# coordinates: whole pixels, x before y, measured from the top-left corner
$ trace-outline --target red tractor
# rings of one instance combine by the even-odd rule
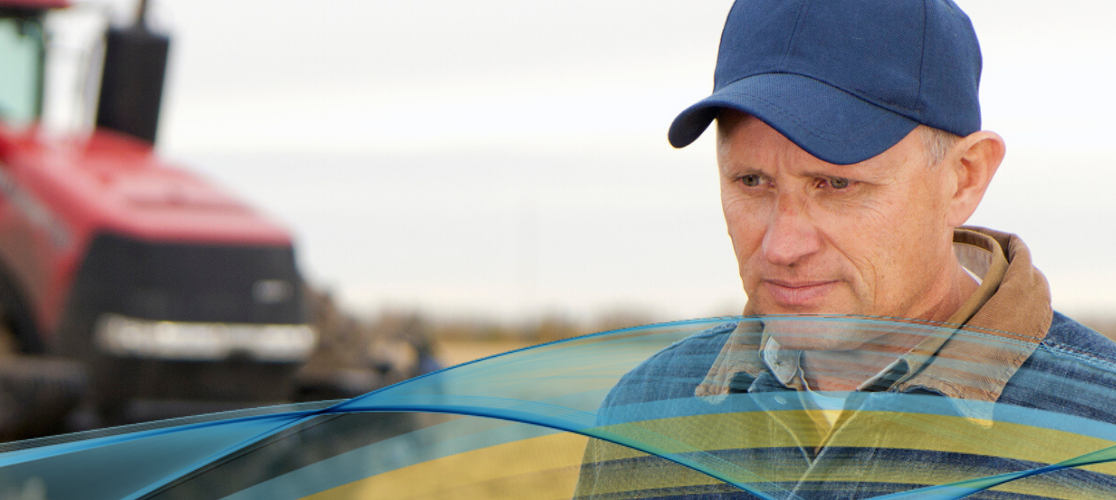
[[[79,131],[58,131],[44,124],[45,93],[58,69],[45,19],[70,6],[66,0],[0,0],[0,328],[9,355],[0,359],[0,377],[7,371],[39,381],[0,383],[0,389],[49,408],[30,418],[36,425],[9,423],[26,431],[4,431],[0,416],[0,437],[17,437],[59,430],[70,401],[84,409],[68,428],[90,427],[290,400],[292,375],[315,350],[318,334],[307,322],[304,291],[288,231],[206,181],[164,161],[153,151],[169,40],[144,28],[142,1],[134,27],[108,29],[90,61],[81,88],[96,88],[95,125]]]

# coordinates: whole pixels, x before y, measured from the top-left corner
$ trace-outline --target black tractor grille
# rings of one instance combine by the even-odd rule
[[[301,278],[297,271],[291,246],[235,246],[145,242],[116,235],[103,234],[94,238],[76,279],[69,304],[71,309],[83,309],[91,313],[113,312],[134,318],[171,321],[288,324],[306,322]]]

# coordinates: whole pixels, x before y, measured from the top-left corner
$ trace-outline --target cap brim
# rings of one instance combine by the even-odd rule
[[[668,136],[671,144],[677,148],[685,147],[697,139],[717,116],[722,108],[729,108],[756,116],[813,156],[830,163],[849,164],[861,162],[882,153],[900,141],[919,125],[916,121],[865,101],[854,95],[809,77],[792,74],[763,74],[742,79],[725,86],[681,113],[672,123]]]

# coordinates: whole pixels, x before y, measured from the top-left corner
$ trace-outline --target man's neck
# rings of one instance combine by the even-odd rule
[[[947,322],[979,288],[979,284],[965,269],[960,263],[955,262],[953,271],[949,285],[941,299],[935,303],[924,313],[918,315],[918,319],[939,322]]]
[[[857,349],[841,351],[829,351],[819,350],[803,351],[801,361],[802,372],[809,386],[820,391],[854,391],[863,383],[882,371],[921,342],[926,336],[898,330],[892,333],[883,335],[878,341],[873,343],[874,348],[861,347]],[[955,260],[955,269],[949,279],[949,284],[940,300],[934,303],[916,319],[938,322],[947,322],[979,288],[979,283]]]

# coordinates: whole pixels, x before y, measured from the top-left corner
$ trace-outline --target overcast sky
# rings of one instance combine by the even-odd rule
[[[664,138],[673,115],[710,92],[719,32],[730,0],[432,0],[428,1],[152,0],[156,23],[174,31],[172,64],[159,145],[162,152],[247,198],[295,232],[304,273],[357,310],[372,311],[384,306],[421,308],[442,315],[470,314],[514,318],[546,312],[587,316],[615,306],[647,310],[666,320],[738,312],[744,301],[719,206],[710,137],[684,150],[672,150]],[[986,57],[982,93],[985,127],[1003,134],[1010,153],[972,223],[1021,234],[1052,284],[1056,307],[1072,312],[1112,310],[1116,303],[1114,258],[1116,202],[1110,192],[1116,184],[1116,103],[1111,95],[1116,69],[1115,1],[961,0],[975,25]]]

